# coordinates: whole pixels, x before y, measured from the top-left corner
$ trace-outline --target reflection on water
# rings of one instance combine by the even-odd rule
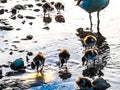
[[[61,71],[63,70],[59,71],[59,77],[63,80],[70,78],[71,78],[72,74],[67,70],[69,69],[64,69],[66,70]]]
[[[84,72],[82,73],[84,77],[85,76],[91,77],[98,76],[103,76],[104,74],[102,71],[102,69],[106,66],[108,58],[111,58],[109,57],[110,49],[109,45],[106,40],[106,39],[100,32],[94,33],[92,33],[88,31],[84,31],[83,28],[79,28],[78,30],[77,28],[77,34],[76,34],[79,38],[80,36],[80,39],[83,45],[83,41],[82,41],[84,37],[90,34],[94,35],[93,34],[95,35],[97,39],[96,46],[97,47],[99,56],[98,57],[99,60],[97,60],[97,63],[95,67],[88,68],[82,71]]]

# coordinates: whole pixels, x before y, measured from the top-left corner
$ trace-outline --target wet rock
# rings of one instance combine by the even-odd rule
[[[0,71],[0,79],[3,77],[1,68]]]
[[[33,22],[29,22],[30,25],[33,25]]]
[[[20,43],[20,41],[14,41],[11,43]]]
[[[30,19],[35,19],[35,17],[31,16],[25,16],[25,18]]]
[[[26,50],[19,50],[18,52],[22,53],[23,52]]]
[[[0,26],[0,30],[4,30],[9,31],[14,29],[13,26]]]
[[[29,40],[30,40],[34,37],[32,35],[28,35],[25,37]]]
[[[23,19],[23,15],[19,14],[17,16],[18,18]]]
[[[7,0],[1,0],[1,3],[7,3]]]
[[[14,53],[12,52],[8,53],[11,55]]]
[[[28,57],[29,56],[32,56],[33,54],[33,52],[27,52]]]
[[[49,30],[50,29],[47,25],[46,27],[43,27],[43,29]]]
[[[59,15],[55,16],[56,23],[57,22],[64,23],[65,21],[65,19],[63,15]]]
[[[20,23],[25,24],[26,21],[24,20]]]
[[[26,9],[25,6],[19,4],[17,5],[16,5],[12,8],[19,10],[25,10]]]
[[[32,4],[25,4],[27,5],[23,5],[28,7],[31,8],[34,6]]]
[[[15,20],[16,20],[16,16],[14,15],[13,14],[10,18],[10,19]]]
[[[0,9],[0,15],[3,14],[4,14],[4,9]]]
[[[20,28],[15,29],[18,31],[22,29]]]
[[[38,3],[35,5],[41,7],[43,5],[40,3]]]
[[[23,70],[18,70],[20,71],[11,71],[7,72],[5,76],[14,76],[25,73],[27,71]]]
[[[41,10],[39,9],[35,9],[32,11],[38,12]]]
[[[8,40],[4,40],[3,42],[8,42]]]
[[[12,8],[11,11],[12,15],[15,15],[17,13],[17,9],[16,8]]]
[[[6,25],[10,25],[8,20],[6,19],[0,19],[0,23]]]

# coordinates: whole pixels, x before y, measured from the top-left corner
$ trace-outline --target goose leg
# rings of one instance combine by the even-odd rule
[[[93,26],[92,22],[92,18],[91,13],[89,13],[90,25],[90,31],[93,32],[92,29],[92,24]]]
[[[97,31],[98,33],[100,29],[99,26],[100,22],[99,15],[99,10],[97,13],[97,20],[98,18],[97,27]]]

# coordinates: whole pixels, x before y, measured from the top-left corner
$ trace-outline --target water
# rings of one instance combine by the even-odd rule
[[[5,13],[2,15],[0,15],[0,19],[7,19],[9,22],[14,28],[14,30],[10,31],[0,31],[0,65],[9,63],[8,62],[8,61],[12,61],[18,58],[22,57],[25,61],[25,65],[27,65],[26,58],[27,51],[31,51],[34,55],[29,57],[30,61],[32,61],[33,57],[40,51],[44,53],[46,56],[46,60],[44,69],[45,75],[40,77],[39,79],[34,79],[35,74],[35,70],[31,70],[27,69],[27,73],[18,75],[16,76],[4,77],[0,79],[0,83],[4,83],[8,87],[4,89],[17,88],[14,90],[70,90],[75,90],[76,86],[75,81],[78,77],[82,76],[82,72],[85,68],[86,67],[82,67],[81,59],[83,55],[83,51],[84,49],[80,41],[79,42],[79,37],[76,36],[76,29],[80,27],[86,28],[89,27],[89,22],[88,13],[87,13],[79,7],[75,6],[75,2],[71,0],[69,2],[66,0],[60,0],[60,2],[63,2],[65,6],[65,11],[62,11],[62,15],[64,15],[66,23],[58,23],[54,20],[54,16],[55,16],[57,12],[55,11],[51,12],[52,22],[48,25],[50,29],[51,30],[47,30],[41,29],[44,27],[44,23],[42,21],[42,15],[43,17],[42,8],[37,6],[36,5],[37,1],[31,0],[19,0],[21,1],[15,0],[11,0],[7,2],[9,3],[4,4],[0,3],[0,6],[5,6],[4,8],[9,10],[16,4],[33,4],[33,8],[27,8],[27,10],[22,10],[18,13],[24,15],[22,16],[30,15],[35,17],[37,18],[33,20],[25,19],[27,18],[12,20],[10,19],[11,13]],[[100,47],[103,49],[101,49],[104,53],[100,55],[100,58],[106,56],[105,60],[107,61],[107,64],[102,71],[104,74],[103,78],[109,83],[110,83],[111,87],[106,90],[120,90],[119,88],[120,82],[120,62],[119,58],[120,46],[120,37],[119,33],[120,33],[119,27],[120,21],[120,12],[118,12],[119,4],[118,5],[119,0],[114,0],[116,1],[111,0],[110,3],[107,8],[106,8],[100,12],[100,20],[101,18],[100,30],[102,34],[106,39],[105,43]],[[58,55],[58,50],[64,48],[71,50],[70,51],[71,56],[68,65],[68,71],[64,73],[60,76],[59,69],[57,62],[59,60]],[[96,13],[93,13],[93,20],[94,26],[93,28],[96,33]],[[27,40],[25,41],[20,39],[27,37],[25,36],[30,35],[28,34],[33,35],[33,39],[31,40]],[[11,69],[2,67],[1,69],[3,70],[3,75]],[[40,12],[34,12],[33,9],[37,9],[36,8],[40,9]],[[24,80],[25,76],[32,77],[34,77],[32,79],[28,78]],[[25,24],[21,24],[22,20],[26,20]],[[20,43],[13,43],[13,41],[20,41]],[[24,52],[20,53],[19,50],[24,50]],[[33,25],[28,24],[33,21]],[[13,54],[11,55],[9,54],[12,50]],[[21,30],[16,30],[17,28],[21,28]],[[3,41],[8,40],[7,43]],[[14,46],[17,46],[17,51],[16,49]],[[109,47],[109,49],[107,48],[105,47]],[[29,76],[32,75],[34,76]],[[63,79],[66,78],[68,79]]]

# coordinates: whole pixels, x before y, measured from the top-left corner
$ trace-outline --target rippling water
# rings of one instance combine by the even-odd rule
[[[29,15],[36,17],[37,18],[33,20],[25,19],[27,18],[12,20],[10,19],[11,13],[6,13],[2,15],[0,15],[0,19],[7,19],[9,22],[14,28],[14,30],[10,31],[0,30],[0,65],[5,64],[7,64],[8,61],[12,61],[16,59],[21,57],[26,60],[25,56],[26,58],[27,51],[32,51],[34,55],[38,52],[41,51],[45,54],[47,58],[45,64],[44,71],[44,75],[39,75],[39,78],[36,77],[36,74],[34,70],[32,70],[26,69],[27,73],[8,77],[6,76],[1,79],[0,80],[0,85],[5,88],[4,90],[15,88],[15,90],[75,90],[76,86],[75,81],[79,76],[82,76],[82,71],[86,68],[81,66],[81,59],[83,55],[83,52],[84,48],[79,40],[80,38],[76,36],[76,29],[80,27],[86,28],[89,27],[89,21],[88,14],[83,10],[76,6],[74,0],[70,0],[69,2],[66,0],[59,0],[59,1],[64,3],[65,5],[65,11],[62,11],[63,16],[64,15],[66,23],[59,23],[55,22],[54,17],[56,15],[56,11],[52,12],[51,11],[52,22],[47,26],[51,29],[50,30],[46,30],[42,29],[44,27],[44,23],[42,21],[43,12],[42,14],[42,8],[36,6],[37,1],[31,0],[8,0],[8,3],[4,4],[0,3],[0,6],[5,6],[4,8],[9,10],[16,4],[33,4],[33,8],[27,8],[27,10],[18,12],[24,16]],[[101,51],[100,58],[105,60],[106,62],[107,60],[107,65],[104,67],[102,71],[104,74],[103,78],[109,82],[111,86],[111,87],[106,90],[120,90],[119,88],[120,82],[120,59],[119,61],[120,55],[119,56],[120,50],[120,34],[119,36],[120,31],[119,27],[120,23],[120,12],[118,11],[119,5],[120,0],[114,0],[116,1],[111,0],[110,3],[107,8],[104,9],[100,14],[101,19],[100,30],[101,28],[101,33],[106,39],[99,48]],[[65,48],[70,50],[71,55],[70,59],[68,63],[68,71],[60,72],[59,73],[59,68],[57,64],[58,58],[58,50],[62,48]],[[25,36],[30,34],[33,35],[33,39],[31,40],[22,41],[21,39],[27,37]],[[96,33],[96,13],[93,13],[94,30]],[[3,71],[3,75],[11,69],[3,67],[1,68]],[[40,12],[33,12],[33,9],[38,9],[36,8],[40,9]],[[26,22],[25,24],[21,24],[21,23],[24,19]],[[13,43],[13,41],[20,41],[20,43]],[[30,56],[29,59],[32,60],[34,56]],[[12,55],[8,54],[13,50],[13,54]],[[21,30],[17,31],[16,28],[21,28]],[[28,24],[33,21],[33,25]],[[15,50],[16,48],[13,46],[17,46],[17,50],[16,52]],[[23,50],[23,53],[18,51]],[[27,63],[25,60],[25,66]],[[58,0],[53,0],[56,1]],[[7,40],[6,42],[4,41]]]

